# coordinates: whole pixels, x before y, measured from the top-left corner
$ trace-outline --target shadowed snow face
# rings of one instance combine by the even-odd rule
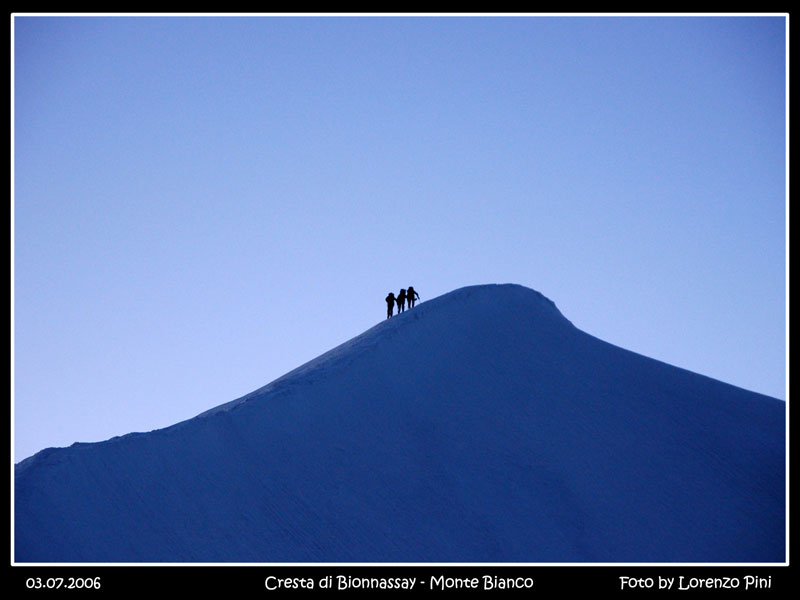
[[[540,293],[515,285],[467,287],[416,305],[249,395],[163,430],[45,451],[17,465],[15,476],[15,561],[74,562],[771,562],[784,560],[784,403],[620,349],[579,331]]]

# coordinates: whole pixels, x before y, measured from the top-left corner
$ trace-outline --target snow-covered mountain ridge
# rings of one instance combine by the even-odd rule
[[[376,326],[254,392],[165,429],[41,452],[15,466],[15,560],[19,562],[681,562],[783,562],[785,547],[785,403],[620,349],[576,329],[544,295],[515,284],[466,287],[422,303]]]

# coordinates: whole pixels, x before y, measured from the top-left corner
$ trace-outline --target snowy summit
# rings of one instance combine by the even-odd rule
[[[15,562],[237,562],[549,563],[568,562],[783,562],[785,558],[785,403],[621,349],[576,329],[542,294],[518,285],[488,285],[463,288],[410,308],[251,394],[165,429],[122,436],[104,442],[44,450],[15,466]]]

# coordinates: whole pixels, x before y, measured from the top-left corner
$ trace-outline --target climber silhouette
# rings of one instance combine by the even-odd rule
[[[398,315],[400,312],[404,312],[405,308],[406,294],[406,289],[401,289],[396,299],[397,304],[398,308]]]
[[[387,306],[387,319],[393,317],[393,311],[395,300],[394,294],[391,291],[386,298]]]
[[[407,298],[409,308],[414,307],[416,299],[419,299],[419,296],[412,286],[409,286],[406,292],[406,300]]]

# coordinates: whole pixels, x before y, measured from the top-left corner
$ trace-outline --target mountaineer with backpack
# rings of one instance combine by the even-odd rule
[[[387,303],[387,319],[393,317],[393,311],[395,300],[394,293],[390,292],[385,299]]]
[[[405,308],[406,294],[406,289],[401,289],[396,299],[397,304],[398,308],[398,314],[404,312]]]
[[[415,304],[416,299],[419,299],[419,296],[412,286],[409,286],[406,292],[406,298],[408,302],[409,308],[412,308]]]

